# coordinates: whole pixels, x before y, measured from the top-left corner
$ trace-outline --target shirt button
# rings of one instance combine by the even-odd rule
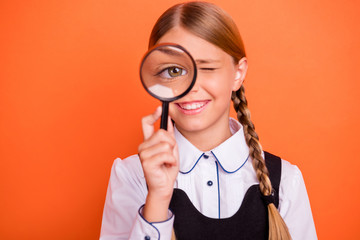
[[[212,186],[213,184],[213,182],[212,181],[208,181],[207,184],[208,186]]]
[[[150,236],[145,236],[144,240],[150,240],[151,239]]]
[[[204,154],[203,156],[206,160],[207,158],[208,160],[209,156]]]

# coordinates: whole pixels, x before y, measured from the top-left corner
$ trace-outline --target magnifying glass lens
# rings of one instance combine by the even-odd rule
[[[190,55],[182,47],[175,45],[159,45],[147,53],[143,59],[140,71],[141,80],[146,90],[155,97],[163,101],[172,101],[181,97],[187,93],[191,88],[195,79],[194,61]]]
[[[189,53],[184,48],[179,45],[171,44],[159,44],[148,51],[143,58],[140,68],[140,76],[142,84],[148,93],[154,97],[162,101],[163,110],[161,118],[161,128],[166,130],[167,125],[169,102],[176,100],[186,95],[190,91],[194,84],[196,79],[196,66],[195,62]]]

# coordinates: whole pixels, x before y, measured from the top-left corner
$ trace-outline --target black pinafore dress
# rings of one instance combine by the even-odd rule
[[[233,240],[237,239],[244,240],[268,240],[268,214],[267,205],[265,204],[258,184],[251,186],[247,191],[240,207],[236,213],[232,217],[218,219],[206,217],[196,209],[184,191],[180,189],[174,189],[173,195],[171,200],[170,207],[175,216],[174,225],[174,229],[177,240],[208,240],[212,239],[227,240]],[[279,199],[278,195],[281,176],[281,159],[265,151],[265,162],[269,172],[269,176],[274,190],[275,206],[278,207]]]

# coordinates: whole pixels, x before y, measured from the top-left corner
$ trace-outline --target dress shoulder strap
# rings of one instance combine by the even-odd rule
[[[279,203],[279,189],[281,177],[281,168],[282,170],[281,163],[281,158],[272,154],[268,152],[264,151],[265,157],[265,163],[269,172],[269,177],[273,188],[275,192],[275,206],[278,207]]]

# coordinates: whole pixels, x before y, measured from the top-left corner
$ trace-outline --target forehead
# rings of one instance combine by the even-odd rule
[[[189,52],[193,57],[196,60],[200,59],[225,60],[231,59],[231,56],[215,45],[193,34],[187,30],[181,27],[175,27],[170,30],[163,36],[159,39],[158,43],[173,43],[178,44],[182,46],[189,51]]]

